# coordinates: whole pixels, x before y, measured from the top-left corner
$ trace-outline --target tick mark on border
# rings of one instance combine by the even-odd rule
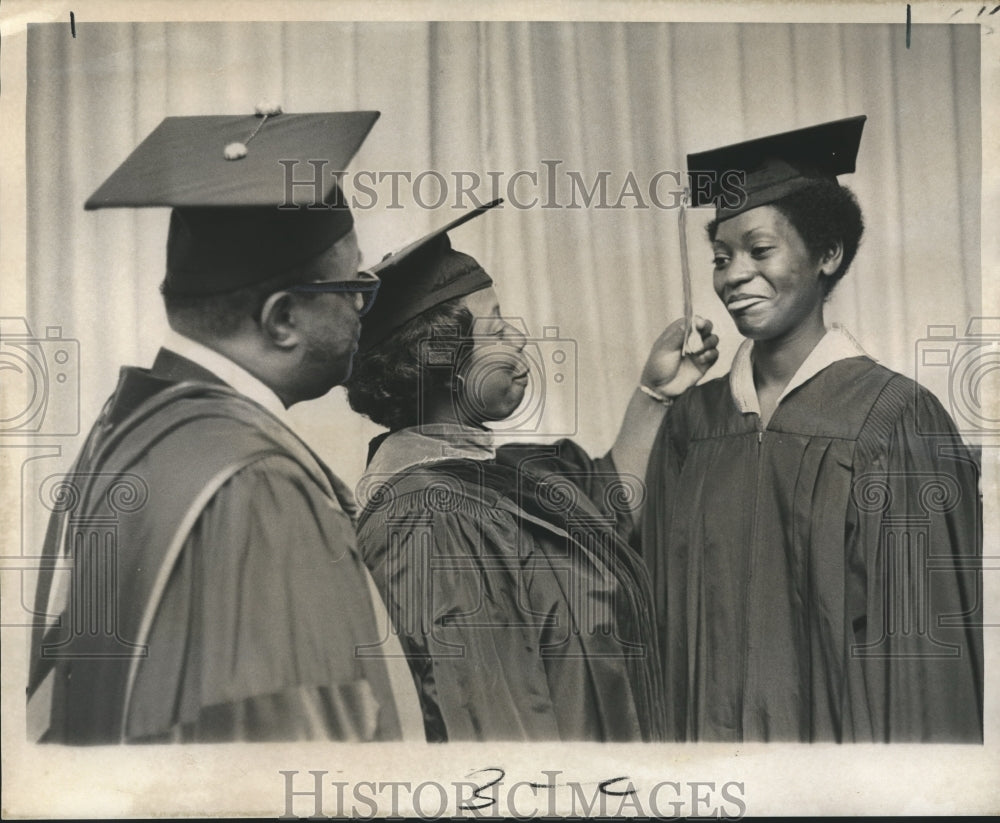
[[[906,48],[909,49],[911,41],[911,5],[908,3],[906,7]]]
[[[75,39],[76,38],[75,19],[74,11],[70,11],[70,24],[72,37]]]

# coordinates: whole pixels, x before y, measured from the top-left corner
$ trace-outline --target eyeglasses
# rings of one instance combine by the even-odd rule
[[[332,281],[318,281],[294,285],[284,290],[289,292],[312,293],[352,293],[362,296],[362,304],[357,310],[358,316],[363,316],[368,313],[374,304],[381,281],[372,271],[360,271],[356,279]]]

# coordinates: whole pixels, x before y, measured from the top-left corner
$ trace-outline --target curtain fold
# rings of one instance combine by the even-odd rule
[[[438,210],[418,207],[437,191],[431,176],[419,192],[401,180],[397,203],[390,203],[388,181],[377,185],[379,203],[355,210],[360,240],[368,263],[454,216],[456,173],[480,176],[479,200],[491,197],[489,172],[497,175],[501,197],[517,171],[533,173],[512,190],[521,199],[540,198],[533,208],[506,207],[462,228],[452,239],[494,274],[505,313],[523,318],[530,336],[541,339],[547,326],[575,346],[577,387],[547,386],[552,422],[524,437],[574,433],[585,447],[597,452],[609,448],[650,343],[682,309],[676,213],[653,205],[647,185],[660,171],[684,171],[686,153],[861,112],[868,115],[856,174],[846,178],[864,207],[867,231],[855,265],[831,299],[827,318],[847,323],[869,352],[894,369],[921,378],[913,353],[928,324],[955,325],[960,336],[970,315],[981,313],[979,243],[980,162],[979,29],[975,26],[917,26],[907,50],[903,26],[798,24],[440,23],[79,24],[72,40],[62,24],[33,25],[28,31],[28,317],[37,330],[56,324],[81,345],[81,418],[86,429],[114,384],[121,363],[150,363],[166,325],[157,289],[163,274],[167,210],[82,211],[83,201],[164,116],[248,112],[261,98],[277,98],[288,111],[378,108],[382,115],[351,171],[438,173],[451,190]],[[379,430],[349,411],[340,389],[294,411],[305,435],[349,483],[363,470],[365,442]],[[703,227],[710,215],[698,212],[688,219],[696,311],[714,320],[723,339],[718,373],[725,373],[740,338],[712,292],[710,254]],[[583,207],[579,184],[591,189],[605,175],[607,207]],[[660,178],[661,201],[675,185]]]

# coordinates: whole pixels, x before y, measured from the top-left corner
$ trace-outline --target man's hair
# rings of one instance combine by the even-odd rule
[[[841,264],[833,274],[823,279],[825,294],[829,295],[833,288],[846,273],[856,254],[864,229],[862,212],[855,196],[851,190],[830,180],[812,180],[804,186],[781,198],[768,204],[780,211],[796,230],[812,255],[817,258],[838,242],[842,243],[843,253]],[[715,241],[717,229],[723,218],[711,221],[707,228],[710,240]]]
[[[229,292],[213,295],[180,295],[172,293],[161,284],[160,290],[163,297],[168,323],[173,329],[200,340],[230,337],[237,332],[247,318],[257,319],[268,297],[278,291],[307,281],[312,275],[308,263],[286,270],[264,281]]]
[[[426,341],[435,340],[434,354],[444,362],[457,363],[459,350],[467,345],[473,329],[474,317],[460,297],[440,304],[410,320],[390,336],[367,351],[355,355],[351,377],[346,384],[349,402],[352,409],[392,431],[421,423],[421,399],[452,390],[454,373],[449,367],[428,368]],[[447,340],[454,343],[451,352]]]

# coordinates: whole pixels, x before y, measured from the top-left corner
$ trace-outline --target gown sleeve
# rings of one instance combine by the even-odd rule
[[[670,598],[669,580],[688,580],[688,552],[669,552],[674,506],[684,462],[684,423],[687,404],[685,396],[681,396],[667,412],[654,441],[649,460],[645,485],[645,495],[640,522],[641,553],[649,573],[657,630],[660,638],[667,740],[688,740],[687,708],[689,701],[688,655],[684,643],[670,642],[676,638],[687,638],[693,629],[688,624],[689,617],[685,602],[680,598]]]
[[[519,573],[520,564],[535,553],[531,538],[510,513],[465,494],[460,482],[433,474],[425,479],[427,492],[402,494],[364,520],[359,533],[360,544],[407,654],[419,694],[428,740],[553,740],[560,736],[538,643],[549,616],[531,611],[530,575]]]
[[[148,657],[140,666],[129,714],[128,737],[138,741],[176,740],[195,741],[332,739],[356,741],[398,739],[400,732],[397,710],[386,672],[386,661],[357,655],[357,647],[379,641],[369,589],[349,518],[286,456],[267,456],[237,474],[215,495],[194,526],[164,594],[150,638]]]
[[[680,445],[683,441],[683,425],[685,405],[683,395],[666,413],[652,445],[645,480],[645,495],[640,522],[643,547],[650,547],[643,554],[653,575],[655,585],[657,564],[660,558],[658,547],[662,547],[670,530],[670,523],[673,512],[674,491],[683,466],[684,455]]]
[[[550,445],[542,446],[535,444],[511,444],[498,448],[498,459],[513,465],[515,460],[537,477],[551,479],[556,478],[573,483],[609,521],[614,523],[619,536],[634,546],[637,541],[632,513],[633,506],[643,495],[643,478],[623,477],[618,471],[610,452],[594,459],[578,444],[568,439],[562,439]],[[559,495],[560,491],[558,486],[553,490]]]
[[[963,443],[947,413],[932,394],[903,377],[890,383],[873,409],[859,445],[847,522],[847,583],[848,696],[844,737],[883,742],[981,742],[983,733],[982,556],[982,514],[976,458]]]

